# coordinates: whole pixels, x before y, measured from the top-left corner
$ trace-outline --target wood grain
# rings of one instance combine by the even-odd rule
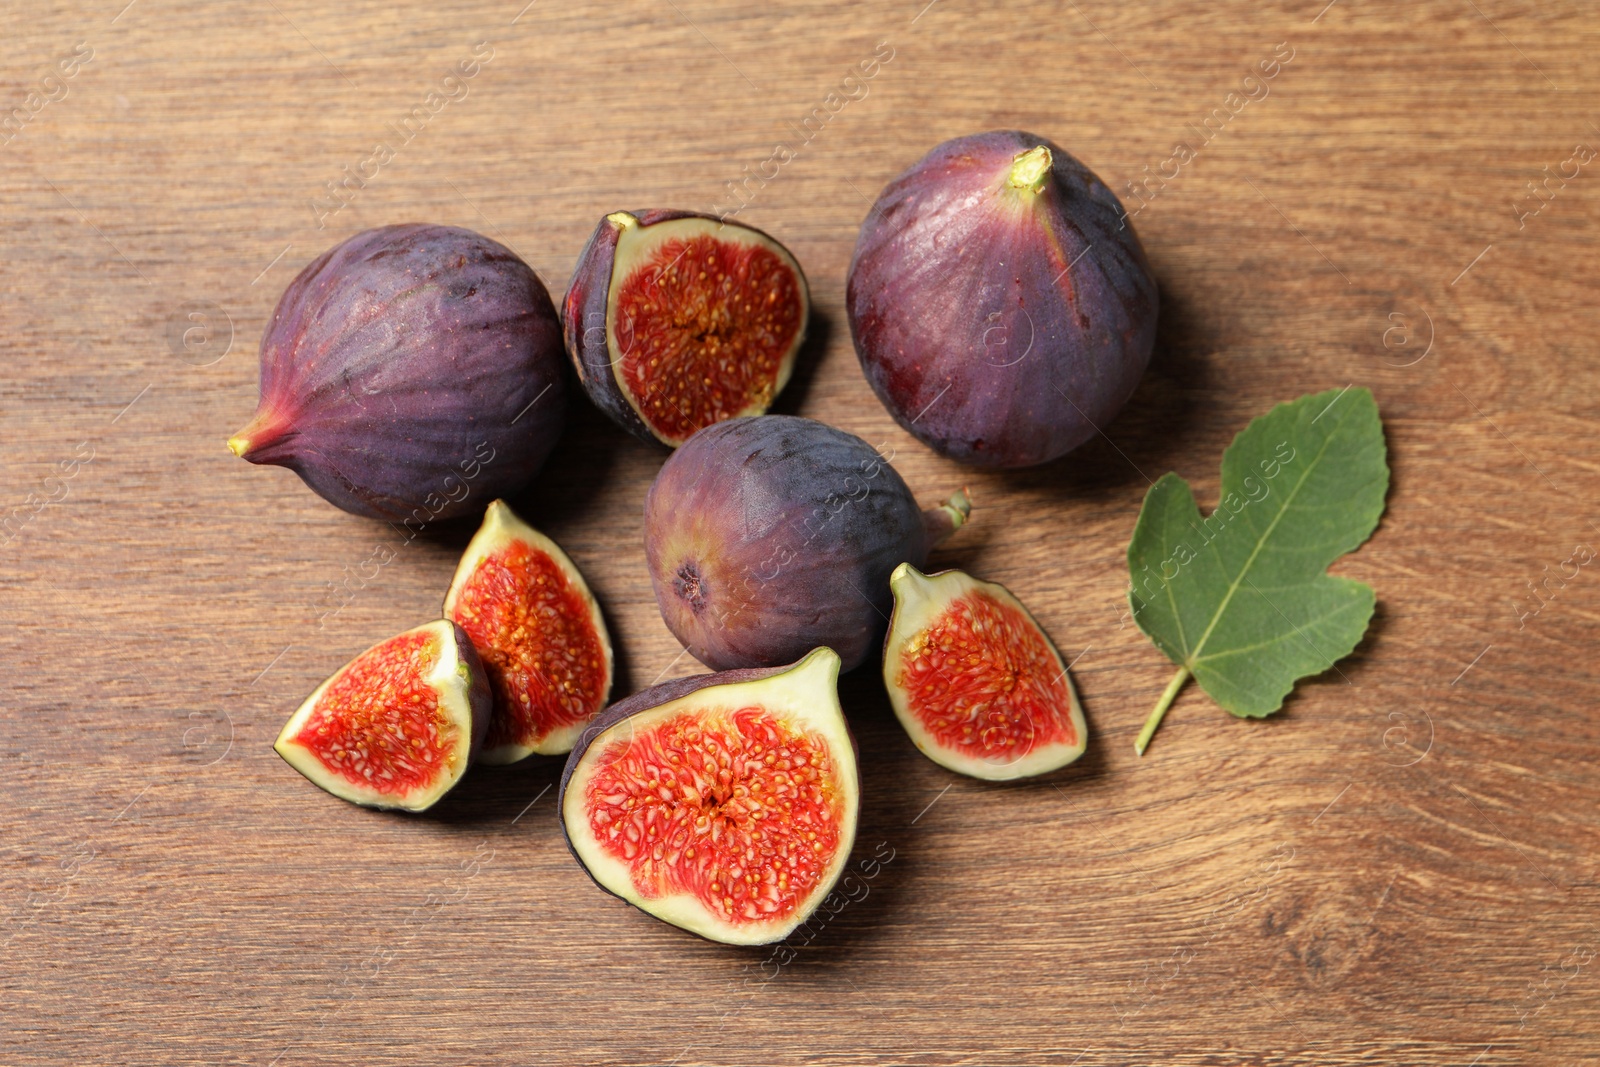
[[[1593,259],[1600,219],[1590,172],[1527,191],[1600,136],[1591,107],[1600,29],[1579,3],[1177,3],[574,3],[78,0],[8,9],[0,42],[0,109],[24,107],[27,123],[0,134],[0,490],[15,519],[1,551],[0,1062],[157,1064],[472,1063],[635,1064],[1571,1064],[1591,1059],[1600,1033],[1598,572],[1586,566],[1533,615],[1528,589],[1600,536]],[[822,418],[891,448],[907,481],[929,500],[970,483],[980,510],[938,556],[1017,590],[1072,658],[1095,736],[1082,762],[1045,780],[998,787],[951,776],[913,751],[868,671],[843,685],[866,773],[860,860],[880,857],[868,892],[783,956],[704,945],[601,894],[567,856],[553,814],[554,760],[481,771],[420,819],[365,812],[324,797],[275,758],[269,743],[289,710],[331,669],[376,639],[434,616],[467,529],[407,543],[375,578],[347,580],[394,532],[327,507],[286,471],[247,467],[222,446],[254,407],[256,343],[281,287],[322,249],[362,227],[414,219],[473,227],[514,247],[558,294],[595,219],[618,207],[713,207],[780,142],[803,148],[740,214],[791,245],[813,283],[819,335],[781,408]],[[1162,165],[1282,41],[1294,57],[1136,216],[1164,297],[1156,361],[1125,414],[1080,453],[1034,472],[975,474],[935,457],[897,428],[862,381],[843,320],[843,282],[857,226],[882,184],[942,138],[998,126],[1036,130],[1067,146],[1121,192]],[[1350,382],[1372,387],[1385,418],[1395,479],[1386,520],[1370,543],[1335,569],[1377,587],[1380,612],[1362,647],[1264,723],[1235,721],[1190,689],[1141,761],[1131,741],[1171,668],[1125,617],[1123,553],[1148,480],[1176,469],[1212,504],[1222,447],[1271,403]],[[695,667],[660,623],[644,574],[638,514],[659,458],[579,403],[555,461],[518,505],[586,570],[613,624],[626,687]],[[494,57],[323,229],[313,202],[482,41]],[[797,128],[882,41],[894,57],[808,141]],[[81,44],[94,55],[63,82],[41,80]]]

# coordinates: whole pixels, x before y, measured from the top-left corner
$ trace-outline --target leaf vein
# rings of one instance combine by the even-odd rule
[[[1331,445],[1335,434],[1330,434],[1324,439],[1321,449],[1308,465],[1267,528],[1262,534],[1240,571],[1238,576],[1231,581],[1228,589],[1205,631],[1190,656],[1191,661],[1202,652],[1206,642],[1225,613],[1240,585],[1263,548],[1268,542],[1284,516],[1288,514],[1296,497]]]

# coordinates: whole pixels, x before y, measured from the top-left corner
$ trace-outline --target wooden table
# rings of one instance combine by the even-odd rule
[[[1593,167],[1596,22],[1579,3],[1276,4],[937,3],[354,3],[77,0],[5,14],[0,105],[24,109],[0,135],[0,407],[9,538],[0,550],[5,686],[0,744],[0,1062],[155,1064],[1477,1064],[1573,1064],[1593,1057],[1600,1032],[1597,914],[1600,570],[1587,565],[1538,606],[1528,590],[1600,536],[1593,253],[1600,231]],[[702,943],[604,896],[568,857],[553,812],[554,759],[479,771],[426,817],[380,815],[334,801],[294,774],[269,747],[285,716],[325,674],[377,639],[434,616],[468,529],[416,540],[372,578],[363,563],[397,534],[324,505],[288,471],[247,467],[222,446],[255,405],[255,348],[279,292],[316,253],[362,227],[416,219],[473,227],[514,247],[560,294],[586,235],[605,211],[660,205],[712,210],[782,142],[798,152],[741,214],[791,245],[815,288],[818,339],[780,409],[819,417],[884,445],[924,499],[970,483],[976,519],[934,559],[1004,582],[1025,598],[1075,664],[1094,735],[1085,759],[1046,779],[999,787],[950,775],[913,751],[868,669],[842,686],[866,772],[860,856],[893,859],[791,959]],[[1017,474],[971,473],[933,455],[896,427],[863,382],[842,316],[845,271],[858,225],[882,185],[942,138],[1001,126],[1034,130],[1067,146],[1120,192],[1154,174],[1136,223],[1162,286],[1161,335],[1148,377],[1105,437],[1053,466]],[[1233,720],[1191,686],[1142,760],[1131,740],[1172,670],[1126,616],[1124,550],[1148,480],[1176,469],[1213,505],[1221,449],[1249,419],[1282,399],[1354,382],[1372,387],[1385,417],[1394,475],[1387,516],[1371,542],[1334,569],[1377,587],[1378,617],[1358,651],[1264,722]],[[522,508],[586,570],[615,629],[625,691],[695,667],[660,622],[643,569],[639,509],[660,458],[574,400],[572,428]],[[430,91],[452,96],[380,172],[336,202],[325,198]],[[870,80],[844,81],[875,50],[892,55]],[[1244,78],[1274,54],[1293,56],[1265,83]],[[477,56],[475,77],[446,84],[451,67]]]

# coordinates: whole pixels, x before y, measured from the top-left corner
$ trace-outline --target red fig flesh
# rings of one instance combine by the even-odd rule
[[[874,651],[890,606],[888,576],[902,560],[922,565],[930,548],[965,522],[971,505],[963,492],[943,506],[923,512],[894,468],[860,438],[807,418],[768,415],[728,421],[702,430],[669,457],[648,494],[645,507],[646,557],[664,622],[693,655],[714,669],[771,666],[791,662],[819,644],[837,650],[846,671],[858,666]]]
[[[846,310],[865,376],[898,423],[942,455],[983,467],[1023,467],[1048,462],[1079,446],[1110,422],[1132,393],[1149,360],[1155,339],[1158,293],[1140,243],[1115,196],[1095,175],[1058,146],[1033,134],[1001,130],[942,143],[885,189],[861,229],[849,273]]]
[[[838,656],[822,647],[787,668],[734,671],[677,680],[640,692],[602,713],[571,754],[563,774],[559,804],[566,836],[575,856],[601,887],[658,918],[708,938],[737,945],[779,941],[813,913],[841,874],[853,845],[860,801],[854,745],[837,698]]]
[[[884,655],[883,674],[895,713],[919,749],[937,763],[961,773],[993,781],[1043,774],[1076,760],[1086,750],[1087,727],[1066,665],[1042,629],[1016,598],[1001,585],[980,581],[956,569],[929,576],[902,564],[891,578],[895,607]]]
[[[517,491],[535,476],[561,433],[565,408],[559,320],[545,288],[529,267],[499,243],[462,228],[402,224],[361,232],[318,257],[291,282],[279,302],[261,345],[260,405],[252,421],[229,441],[230,450],[254,463],[288,466],[322,497],[347,511],[419,527],[429,522],[479,510],[487,499]]]
[[[363,806],[421,811],[433,805],[460,780],[482,741],[489,719],[491,696],[481,663],[465,634],[451,622],[440,620],[397,635],[366,650],[320,685],[287,722],[274,745],[277,752],[308,779],[331,794]]]
[[[490,503],[483,524],[466,549],[446,597],[442,614],[463,629],[482,659],[494,696],[494,711],[480,760],[489,764],[512,763],[533,753],[560,754],[568,753],[586,725],[604,707],[613,677],[613,651],[599,607],[575,565],[555,543],[525,523],[501,500]]]
[[[614,421],[641,438],[676,447],[701,428],[736,416],[763,414],[787,382],[806,332],[810,294],[799,264],[784,246],[760,230],[704,215],[658,210],[605,216],[580,257],[564,303],[564,335],[569,355],[588,394]]]

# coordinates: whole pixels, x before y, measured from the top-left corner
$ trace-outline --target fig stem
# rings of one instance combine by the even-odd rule
[[[1008,177],[1008,181],[1012,188],[1037,194],[1042,190],[1049,176],[1053,161],[1049,148],[1043,144],[1017,154],[1014,158]]]
[[[272,410],[262,408],[256,412],[248,424],[227,440],[227,447],[236,456],[248,459],[254,453],[283,439],[289,430],[289,425]]]
[[[963,487],[942,504],[923,512],[924,523],[928,534],[928,543],[930,548],[946,539],[963,526],[969,519],[972,506],[972,501],[967,489]]]
[[[1180,668],[1167,685],[1147,719],[1135,742],[1136,753],[1142,756],[1167,711],[1190,676],[1190,669],[1185,666]]]

